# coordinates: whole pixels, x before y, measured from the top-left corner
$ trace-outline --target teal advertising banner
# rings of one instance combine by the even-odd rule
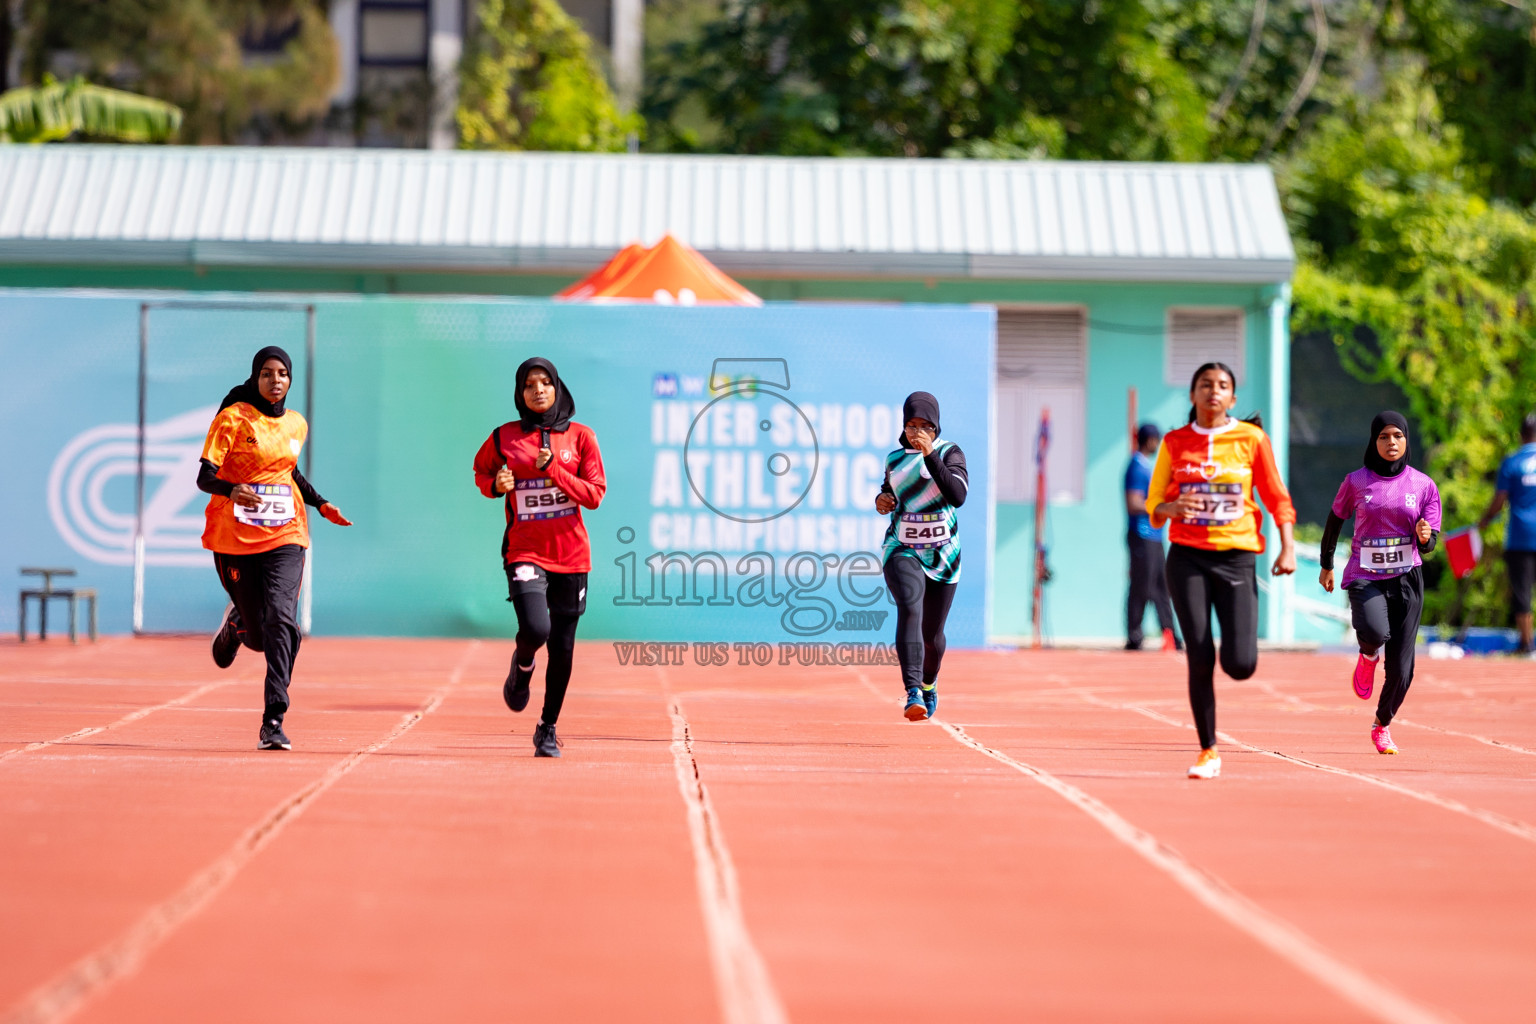
[[[173,297],[196,305],[164,309],[165,294],[0,292],[0,349],[13,386],[0,411],[4,432],[0,570],[19,587],[21,566],[74,566],[79,584],[99,589],[103,630],[126,633],[132,606],[141,324],[144,328],[145,496],[144,628],[148,631],[211,631],[224,601],[200,538],[206,497],[194,488],[202,438],[224,392],[245,377],[258,347],[281,344],[296,360],[289,408],[311,407],[310,480],[357,524],[344,530],[311,516],[313,632],[352,635],[510,635],[515,629],[499,558],[504,505],[477,492],[470,464],[491,429],[514,418],[513,373],[520,361],[537,354],[554,361],[576,400],[576,420],[595,429],[603,454],[609,488],[599,510],[585,512],[594,560],[581,638],[701,643],[890,642],[892,609],[879,574],[880,543],[888,520],[872,510],[885,459],[900,432],[900,403],[911,390],[931,390],[942,403],[942,436],[965,449],[971,494],[959,516],[964,567],[948,630],[952,646],[981,646],[986,636],[993,504],[989,469],[995,312],[987,307],[802,304],[741,308],[566,304],[545,300],[354,298],[286,299],[252,295]],[[305,303],[315,307],[314,366],[305,359]],[[15,604],[0,601],[0,629],[15,630]]]

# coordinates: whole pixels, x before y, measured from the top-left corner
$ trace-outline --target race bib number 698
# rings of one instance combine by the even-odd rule
[[[517,480],[513,497],[517,522],[542,520],[574,515],[578,508],[570,497],[551,481],[547,479]]]

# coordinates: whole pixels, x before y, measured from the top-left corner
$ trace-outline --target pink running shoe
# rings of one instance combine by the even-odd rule
[[[1371,697],[1374,686],[1374,673],[1380,658],[1380,654],[1375,658],[1368,658],[1360,653],[1353,674],[1353,688],[1356,695],[1363,700],[1367,700]]]
[[[1389,726],[1372,726],[1371,733],[1371,739],[1378,753],[1395,755],[1399,752],[1390,735]]]

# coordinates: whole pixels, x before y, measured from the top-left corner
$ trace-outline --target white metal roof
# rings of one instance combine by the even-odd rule
[[[0,145],[0,263],[250,264],[395,269],[586,270],[631,241],[653,242],[669,230],[731,273],[800,277],[941,277],[1275,282],[1289,279],[1295,259],[1270,169],[1262,165],[930,160],[206,147]]]

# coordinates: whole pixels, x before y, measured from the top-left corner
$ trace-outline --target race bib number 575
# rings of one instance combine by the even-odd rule
[[[542,520],[574,515],[577,511],[577,507],[570,497],[551,481],[545,478],[517,481],[513,498],[516,511],[516,520],[520,522]]]
[[[1196,510],[1184,519],[1187,524],[1206,526],[1222,526],[1236,521],[1243,513],[1244,505],[1242,484],[1231,483],[1187,483],[1180,486],[1181,496],[1193,494],[1198,500]]]
[[[272,528],[286,525],[294,520],[295,516],[293,495],[290,485],[274,485],[256,484],[251,486],[261,503],[252,509],[237,503],[233,504],[235,518],[241,523],[252,526]]]

